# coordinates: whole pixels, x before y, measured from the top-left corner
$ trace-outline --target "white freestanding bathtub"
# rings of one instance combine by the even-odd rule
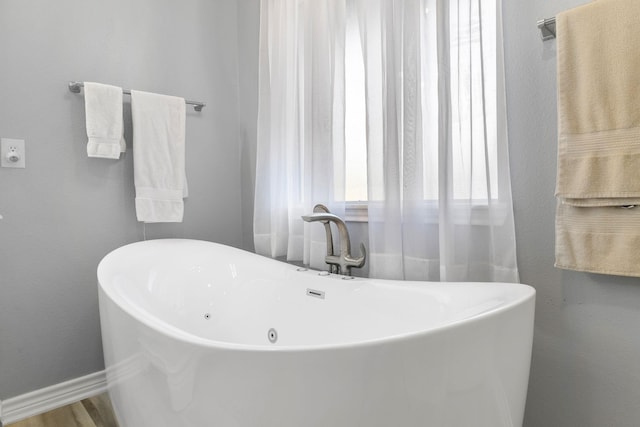
[[[109,393],[121,427],[207,427],[306,427],[521,426],[523,417],[531,354],[535,290],[520,284],[407,282],[364,279],[345,280],[340,276],[300,268],[229,247],[204,241],[168,239],[136,243],[114,250],[103,259],[98,268],[100,313]]]

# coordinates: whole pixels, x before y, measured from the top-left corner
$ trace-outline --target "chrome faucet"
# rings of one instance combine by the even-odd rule
[[[323,223],[325,227],[327,244],[327,254],[325,258],[325,262],[330,265],[330,272],[350,276],[352,267],[360,268],[365,264],[366,256],[366,250],[364,244],[360,244],[362,256],[355,259],[351,254],[350,237],[345,222],[338,216],[329,212],[328,208],[321,204],[319,204],[314,207],[312,214],[302,216],[302,219],[307,222],[313,222],[318,221]],[[340,244],[340,254],[336,255],[334,252],[332,235],[330,222],[334,222],[338,228]]]

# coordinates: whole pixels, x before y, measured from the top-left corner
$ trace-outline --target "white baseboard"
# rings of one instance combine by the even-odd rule
[[[104,392],[107,390],[106,374],[105,371],[100,371],[91,374],[24,394],[19,396],[13,397],[0,402],[0,427],[23,419],[49,411]]]

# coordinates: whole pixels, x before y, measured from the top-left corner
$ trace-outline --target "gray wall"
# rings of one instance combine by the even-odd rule
[[[640,336],[637,326],[640,322],[640,279],[591,274],[554,269],[554,229],[557,114],[556,103],[556,41],[541,42],[536,25],[536,20],[554,16],[561,11],[586,3],[586,0],[503,0],[511,169],[514,198],[519,265],[522,281],[537,288],[537,300],[533,358],[525,422],[529,427],[558,426],[637,426],[640,422]]]
[[[190,196],[186,202],[184,223],[146,225],[146,238],[185,237],[216,241],[236,246],[242,246],[240,147],[238,143],[238,82],[236,4],[235,0],[1,0],[0,5],[0,136],[26,139],[27,169],[0,169],[0,268],[0,400],[101,370],[103,366],[97,302],[96,265],[104,254],[121,245],[143,239],[143,227],[135,219],[131,150],[122,160],[87,159],[83,95],[69,93],[66,86],[69,80],[95,81],[205,101],[208,106],[200,113],[187,109],[187,166]],[[129,151],[132,141],[129,102],[125,96],[126,130]]]

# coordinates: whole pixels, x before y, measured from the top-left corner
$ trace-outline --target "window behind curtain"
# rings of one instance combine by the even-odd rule
[[[497,158],[496,118],[497,114],[496,63],[495,55],[487,55],[492,49],[483,49],[485,56],[480,62],[480,44],[495,43],[496,31],[495,8],[482,9],[482,37],[478,13],[479,2],[451,2],[451,22],[452,30],[450,62],[451,68],[452,145],[451,150],[452,158],[453,200],[487,200],[490,192],[492,200],[499,198]],[[365,99],[365,75],[361,42],[357,19],[349,15],[347,23],[345,55],[345,128],[346,172],[345,193],[347,201],[353,204],[367,204],[366,106]],[[424,201],[438,201],[438,156],[437,129],[426,129],[424,152]],[[423,58],[423,68],[431,68],[427,74],[433,80],[422,82],[422,89],[433,94],[437,93],[437,65],[432,58]],[[426,40],[432,51],[427,53],[436,55],[436,40]],[[437,114],[437,100],[424,109]],[[427,9],[424,17],[435,23]],[[472,141],[485,140],[486,135],[486,145],[472,143]],[[434,96],[424,96],[429,104]],[[485,175],[488,168],[492,176]],[[484,72],[479,68],[482,62]]]

